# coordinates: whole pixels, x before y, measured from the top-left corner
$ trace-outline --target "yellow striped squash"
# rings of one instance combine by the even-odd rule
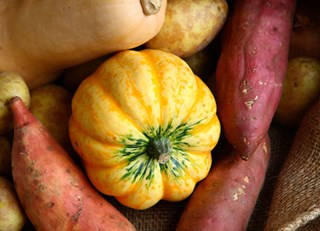
[[[72,103],[72,113],[69,125],[69,134],[74,148],[81,157],[87,174],[93,185],[102,193],[113,196],[123,205],[136,209],[146,209],[156,204],[161,200],[178,201],[185,199],[192,193],[197,182],[205,178],[208,173],[212,163],[211,151],[216,145],[220,136],[220,123],[216,113],[216,103],[213,94],[200,78],[195,75],[185,61],[171,53],[153,49],[145,49],[140,51],[128,50],[118,52],[107,60],[91,75],[84,80],[75,93]]]

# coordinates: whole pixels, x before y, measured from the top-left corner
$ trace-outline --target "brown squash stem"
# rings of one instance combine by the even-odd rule
[[[151,157],[156,159],[160,164],[164,164],[170,159],[172,147],[171,146],[170,140],[167,138],[161,137],[159,138],[151,139],[147,147],[147,154]]]
[[[143,10],[144,14],[147,16],[154,14],[156,14],[161,8],[161,6],[162,0],[140,0]]]

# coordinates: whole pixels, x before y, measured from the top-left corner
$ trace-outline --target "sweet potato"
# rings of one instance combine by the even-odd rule
[[[252,154],[268,130],[281,96],[282,86],[287,67],[290,37],[292,30],[292,24],[296,1],[294,0],[271,0],[267,1],[259,0],[255,1],[245,0],[234,1],[234,6],[230,10],[229,17],[225,25],[222,37],[222,48],[216,70],[216,74],[215,91],[218,109],[218,114],[221,121],[223,132],[228,140],[239,152],[243,159],[247,159],[251,152]]]
[[[19,97],[13,97],[10,102],[10,106],[13,112],[14,122],[14,135],[12,155],[12,173],[15,186],[19,198],[26,213],[30,220],[37,230],[117,230],[135,230],[134,226],[115,208],[93,188],[79,167],[75,165],[68,153],[63,149],[53,137],[25,106]]]
[[[243,161],[240,156],[235,153],[236,149],[231,149],[223,155],[213,167],[206,178],[199,184],[190,198],[180,219],[177,226],[177,231],[209,231],[213,230],[234,231],[246,230],[247,225],[249,221],[264,182],[265,177],[270,155],[270,143],[268,135],[266,135],[255,151],[247,161]]]

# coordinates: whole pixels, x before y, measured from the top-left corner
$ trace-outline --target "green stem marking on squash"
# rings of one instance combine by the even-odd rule
[[[184,172],[188,165],[192,164],[186,151],[190,144],[184,141],[188,137],[191,135],[191,130],[202,121],[191,124],[183,123],[175,127],[170,123],[166,128],[160,127],[157,128],[151,127],[146,131],[143,132],[144,138],[137,138],[131,135],[128,135],[122,138],[121,143],[125,146],[119,153],[119,158],[124,158],[127,160],[126,173],[120,178],[123,180],[128,180],[133,183],[145,180],[150,182],[146,185],[151,185],[154,179],[156,170],[171,176],[177,181],[186,174]]]

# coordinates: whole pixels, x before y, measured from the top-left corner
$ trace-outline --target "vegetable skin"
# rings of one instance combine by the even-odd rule
[[[135,230],[134,226],[117,210],[98,193],[89,183],[86,177],[64,149],[62,148],[46,129],[25,106],[19,97],[13,97],[10,102],[10,106],[12,110],[14,119],[14,135],[12,155],[12,173],[15,186],[18,196],[27,215],[34,226],[38,230]]]
[[[287,67],[289,46],[292,29],[292,24],[296,1],[294,0],[283,0],[257,1],[241,0],[235,2],[233,7],[230,12],[229,17],[224,28],[221,54],[218,61],[216,72],[215,92],[218,108],[218,115],[221,121],[223,132],[229,142],[238,150],[240,155],[243,159],[247,159],[255,150],[269,129],[270,125],[281,96],[282,87]]]
[[[198,185],[188,202],[184,211],[178,223],[176,231],[207,231],[216,230],[231,231],[238,230],[236,231],[246,230],[247,226],[264,182],[270,156],[270,143],[268,135],[266,135],[256,150],[247,161],[243,161],[237,151],[233,149],[225,150],[224,155],[213,167],[206,178]]]

